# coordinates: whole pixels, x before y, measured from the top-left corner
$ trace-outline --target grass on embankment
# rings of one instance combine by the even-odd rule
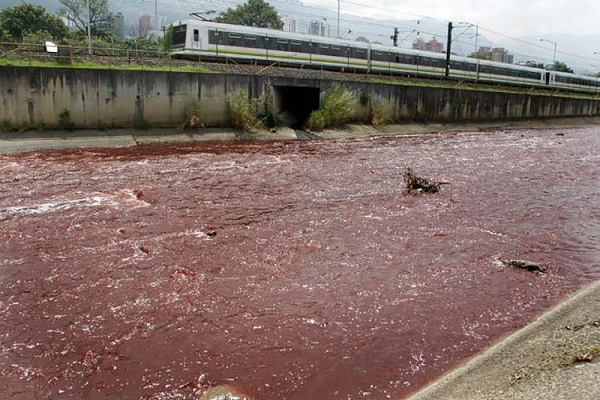
[[[99,63],[93,63],[89,62],[85,63],[73,63],[71,64],[52,61],[36,61],[38,60],[26,61],[16,60],[0,59],[0,66],[30,67],[53,68],[84,69],[126,70],[139,71],[175,72],[211,73],[214,72],[205,68],[197,66],[155,66],[147,65],[125,64],[108,65]]]
[[[372,79],[368,82],[376,84],[387,84],[391,85],[441,89],[462,90],[498,93],[517,94],[535,96],[572,98],[590,100],[600,100],[598,96],[594,94],[558,91],[541,88],[537,88],[525,87],[521,88],[500,86],[470,84],[469,82],[439,82],[404,80],[380,79]]]

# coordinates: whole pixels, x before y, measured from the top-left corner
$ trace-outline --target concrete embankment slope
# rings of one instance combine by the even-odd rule
[[[530,121],[509,121],[444,124],[403,124],[386,126],[378,130],[370,126],[362,125],[350,125],[343,129],[312,132],[307,136],[290,128],[280,128],[274,131],[263,131],[252,133],[245,133],[231,129],[210,128],[183,132],[170,128],[142,130],[128,129],[59,131],[0,132],[0,154],[6,154],[58,149],[96,147],[129,147],[139,145],[166,143],[184,143],[237,140],[291,140],[311,138],[318,139],[340,139],[414,135],[456,131],[471,132],[516,129],[544,129],[561,128],[566,129],[592,125],[600,125],[600,117],[587,117],[585,118],[550,119]]]
[[[409,398],[409,400],[454,400],[543,399],[547,400],[570,399],[600,399],[600,280],[575,294],[521,330],[511,335]]]

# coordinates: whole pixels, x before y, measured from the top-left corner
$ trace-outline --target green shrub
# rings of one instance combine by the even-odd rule
[[[270,101],[266,101],[264,105],[264,111],[259,117],[265,126],[269,128],[274,128],[282,124],[282,119],[279,111]]]
[[[245,131],[251,131],[255,129],[263,129],[265,126],[263,122],[259,117],[260,100],[256,99],[251,99],[246,91],[241,91],[227,101],[227,110],[230,122],[233,127],[241,129]]]
[[[308,120],[308,126],[310,130],[315,131],[321,131],[327,127],[328,127],[326,112],[320,109],[312,112]]]
[[[377,101],[372,103],[370,112],[369,121],[374,128],[379,128],[387,124],[391,119],[391,112],[389,106],[385,103]]]
[[[199,100],[194,100],[186,105],[185,112],[185,121],[181,129],[196,129],[205,127],[204,123],[200,120],[201,110],[201,105]]]
[[[309,129],[316,131],[322,130],[326,128],[337,127],[343,126],[351,117],[354,112],[356,106],[355,95],[354,91],[340,86],[333,86],[325,94],[320,108],[312,112],[309,118],[308,123]]]
[[[0,124],[0,132],[9,132],[15,130],[15,129],[11,121],[7,120],[3,120]]]
[[[427,123],[428,119],[427,113],[424,111],[417,111],[413,119],[416,122],[423,123],[423,124]]]
[[[59,115],[59,119],[58,124],[60,129],[71,131],[75,129],[75,123],[72,121],[70,111],[69,109],[65,108]]]

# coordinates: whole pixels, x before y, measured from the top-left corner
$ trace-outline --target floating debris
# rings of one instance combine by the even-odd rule
[[[211,237],[211,238],[216,236],[217,234],[217,232],[213,230],[206,230],[205,233],[207,237]]]
[[[441,182],[434,182],[424,178],[418,177],[415,175],[411,168],[407,168],[404,174],[404,180],[406,185],[406,189],[407,193],[435,193],[440,190]]]
[[[532,272],[546,273],[547,271],[546,267],[541,264],[525,260],[509,260],[505,261],[501,261],[506,265],[516,268],[523,269]]]
[[[251,397],[240,391],[238,388],[228,384],[222,384],[224,385],[215,386],[210,388],[201,395],[198,400],[251,400]]]

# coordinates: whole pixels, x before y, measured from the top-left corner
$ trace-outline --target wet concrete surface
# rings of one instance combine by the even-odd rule
[[[149,145],[123,149],[82,149],[0,156],[0,342],[0,395],[13,399],[95,398],[192,399],[213,386],[227,384],[257,399],[379,399],[404,397],[503,335],[518,328],[574,290],[599,278],[600,208],[600,127],[445,134],[435,136],[354,140],[175,144]],[[404,195],[402,177],[406,167],[427,178],[448,182],[437,195]],[[546,264],[549,272],[541,275],[505,267],[503,259],[528,259]]]

